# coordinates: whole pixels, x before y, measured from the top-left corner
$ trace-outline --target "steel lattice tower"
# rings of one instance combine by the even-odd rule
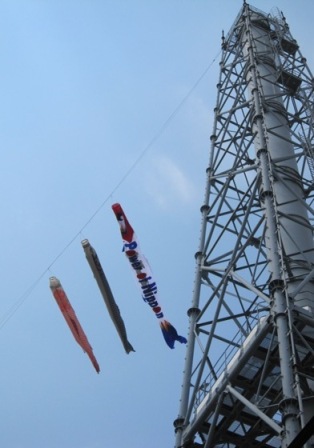
[[[209,164],[206,174],[205,198],[201,210],[201,230],[199,248],[196,254],[196,272],[192,306],[188,312],[190,325],[179,414],[174,423],[176,435],[176,448],[250,447],[301,447],[307,439],[306,448],[314,447],[313,439],[307,435],[314,423],[314,249],[313,236],[314,214],[314,141],[313,118],[314,108],[313,77],[296,41],[292,36],[283,14],[267,15],[245,2],[227,36],[222,38],[222,51]]]

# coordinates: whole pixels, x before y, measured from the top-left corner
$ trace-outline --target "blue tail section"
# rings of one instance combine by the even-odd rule
[[[175,328],[167,321],[162,321],[160,324],[163,335],[166,342],[168,346],[172,349],[174,348],[174,344],[176,340],[177,341],[181,343],[187,343],[187,339],[185,337],[178,335],[178,334]]]

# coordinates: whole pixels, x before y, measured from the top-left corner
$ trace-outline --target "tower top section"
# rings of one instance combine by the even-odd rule
[[[230,29],[228,33],[225,37],[226,42],[232,35],[237,35],[237,31],[243,24],[248,14],[252,16],[251,24],[255,25],[270,31],[273,37],[281,37],[289,31],[289,27],[286,21],[286,19],[282,11],[275,7],[271,11],[270,13],[266,13],[251,5],[250,5],[244,1],[243,5]]]

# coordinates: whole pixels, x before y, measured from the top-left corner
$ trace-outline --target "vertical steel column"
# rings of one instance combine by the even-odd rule
[[[255,17],[258,22],[259,18],[255,13],[250,11],[247,4],[245,12],[246,27],[244,51],[247,55],[249,64],[247,79],[254,113],[253,124],[254,144],[259,165],[261,181],[260,198],[264,206],[266,225],[266,246],[268,250],[268,268],[271,274],[270,286],[272,299],[271,312],[277,331],[279,353],[282,383],[283,399],[281,404],[285,431],[282,437],[283,442],[282,447],[287,447],[297,435],[301,429],[298,420],[298,404],[295,392],[295,382],[293,372],[292,353],[289,335],[289,315],[290,311],[284,292],[284,271],[282,250],[280,246],[280,239],[284,247],[289,245],[290,241],[285,242],[285,235],[281,233],[281,227],[277,219],[278,215],[275,204],[288,203],[295,203],[295,198],[288,199],[286,191],[283,199],[283,189],[277,180],[277,188],[274,188],[273,169],[273,159],[280,159],[280,153],[281,149],[288,151],[292,149],[288,143],[283,144],[279,139],[274,140],[271,135],[267,135],[267,129],[277,125],[278,104],[280,113],[284,107],[280,102],[280,94],[276,95],[276,88],[269,78],[265,81],[264,74],[266,70],[268,75],[275,67],[275,62],[269,53],[265,59],[265,49],[270,47],[269,42],[265,42],[267,36],[253,21]],[[264,114],[262,100],[269,89],[270,84],[272,89],[273,105],[268,101],[267,123]],[[288,163],[294,165],[292,169],[297,172],[296,160],[292,158]],[[267,64],[266,68],[262,67],[266,58]],[[257,69],[257,60],[261,61]],[[289,211],[295,213],[294,209]]]
[[[265,141],[259,141],[259,133],[255,138],[255,146],[260,146],[256,151],[264,150],[269,163],[268,174],[272,180],[272,187],[275,198],[276,226],[278,233],[278,239],[283,248],[285,257],[289,260],[289,267],[293,275],[293,282],[289,281],[288,288],[291,295],[306,275],[311,271],[314,261],[313,233],[309,220],[304,199],[304,194],[292,143],[288,121],[280,89],[276,82],[277,76],[275,55],[269,51],[272,47],[270,34],[253,23],[261,19],[255,12],[250,10],[247,4],[247,23],[248,43],[244,49],[248,54],[251,66],[250,71],[254,70],[254,79],[247,78],[255,104],[259,101],[259,111],[255,113],[255,118],[261,121],[256,127],[260,127],[260,134]],[[305,292],[299,291],[294,300],[300,306],[307,307],[314,313],[314,284]]]
[[[201,208],[201,229],[198,252],[195,254],[196,262],[196,269],[194,289],[192,303],[192,307],[188,310],[189,322],[189,330],[185,363],[184,373],[181,396],[180,406],[178,418],[174,421],[174,425],[176,434],[176,448],[181,448],[181,443],[182,431],[186,424],[186,416],[190,391],[190,381],[192,370],[195,340],[195,329],[196,321],[200,311],[199,308],[199,302],[201,283],[201,266],[203,262],[203,250],[205,242],[206,230],[207,222],[206,218],[209,210],[210,182],[210,168],[208,168],[206,172],[207,176],[206,181],[204,204]],[[213,154],[213,147],[215,140],[215,136],[211,135],[212,147],[210,154]],[[215,116],[214,120],[216,123],[217,117],[217,111],[215,111]]]

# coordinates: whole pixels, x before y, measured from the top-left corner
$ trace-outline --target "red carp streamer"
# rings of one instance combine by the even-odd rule
[[[82,328],[67,296],[59,280],[55,277],[50,277],[50,287],[54,297],[69,327],[74,337],[77,342],[88,355],[95,369],[99,374],[100,368],[96,359],[93,353],[92,347],[89,343],[87,338]]]

